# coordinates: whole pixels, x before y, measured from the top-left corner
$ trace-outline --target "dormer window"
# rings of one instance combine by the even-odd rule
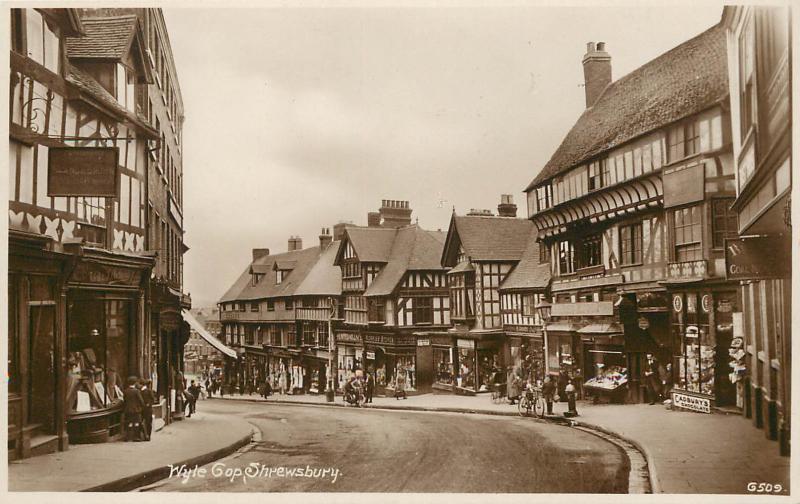
[[[276,273],[276,284],[281,284],[285,278],[289,275],[290,271],[291,270],[277,270]]]
[[[115,75],[116,89],[116,98],[120,105],[133,112],[136,110],[135,79],[134,71],[121,63],[117,63]]]
[[[251,275],[252,282],[252,286],[256,286],[261,280],[265,274],[261,274],[255,273]]]

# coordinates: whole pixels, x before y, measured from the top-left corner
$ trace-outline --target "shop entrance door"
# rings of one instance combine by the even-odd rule
[[[39,424],[42,433],[55,434],[55,381],[56,377],[55,362],[55,306],[51,304],[29,306],[29,360],[28,364],[29,374],[29,395],[28,424]]]

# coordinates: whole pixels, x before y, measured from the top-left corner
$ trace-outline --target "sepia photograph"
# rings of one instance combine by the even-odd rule
[[[145,500],[186,493],[209,503],[229,492],[244,500],[338,502],[620,502],[791,502],[792,320],[792,255],[799,245],[792,233],[793,6],[789,3],[538,1],[416,0],[104,2],[2,2],[8,60],[7,226],[3,302],[3,412],[7,429],[6,502],[78,501],[78,492],[137,492]]]

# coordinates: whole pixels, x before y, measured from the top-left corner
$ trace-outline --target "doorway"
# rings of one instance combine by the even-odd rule
[[[56,321],[54,304],[37,304],[29,307],[29,350],[28,354],[29,384],[28,390],[29,394],[28,424],[39,424],[42,432],[48,434],[55,434],[55,394],[56,388],[55,347]]]

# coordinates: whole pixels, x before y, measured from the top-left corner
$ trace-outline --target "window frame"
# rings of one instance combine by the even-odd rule
[[[691,205],[685,206],[673,209],[671,221],[672,233],[672,245],[674,256],[674,262],[687,262],[696,261],[704,259],[703,248],[703,203],[698,203]],[[691,229],[692,240],[690,241],[685,239],[685,230]],[[686,215],[690,215],[693,221],[687,224],[684,219]],[[692,254],[694,258],[681,257],[681,253],[688,254]],[[683,232],[679,233],[684,237],[679,242],[678,233],[679,228]],[[695,231],[698,231],[699,239],[695,239]],[[680,225],[678,222],[678,216],[680,212],[681,220]],[[696,209],[697,220],[694,219],[695,214],[694,209]]]
[[[619,262],[620,266],[634,266],[643,264],[643,221],[632,223],[619,226]],[[625,230],[630,232],[629,237],[625,237]]]
[[[738,238],[738,214],[730,208],[736,198],[712,198],[710,203],[711,209],[711,244],[713,249],[720,249],[724,248],[725,238]],[[717,211],[721,204],[724,210],[722,215],[718,215]],[[718,221],[725,222],[724,229],[718,228]],[[733,227],[729,227],[731,223]]]
[[[418,296],[412,298],[412,307],[413,325],[428,325],[433,324],[433,296]]]
[[[602,233],[595,233],[583,236],[580,240],[580,255],[578,263],[578,269],[580,269],[600,266],[603,264],[602,247]],[[594,251],[596,251],[596,263],[591,265],[588,256],[595,257]]]

